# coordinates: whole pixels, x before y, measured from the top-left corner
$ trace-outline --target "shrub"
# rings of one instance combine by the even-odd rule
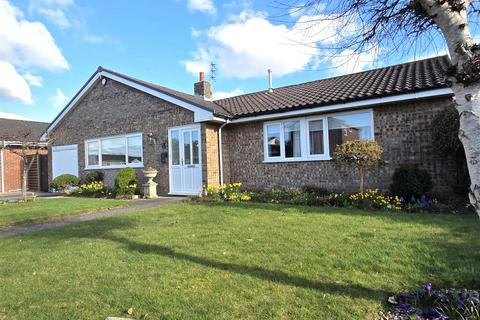
[[[112,196],[112,192],[105,187],[103,183],[104,182],[94,182],[96,181],[85,184],[83,184],[78,188],[72,191],[72,195],[74,196],[93,197],[97,198],[102,197],[110,197]]]
[[[78,186],[80,182],[79,178],[73,175],[69,174],[63,174],[53,179],[50,184],[50,187],[56,190],[61,192],[66,191],[70,188],[76,186]]]
[[[103,182],[104,178],[104,174],[102,172],[98,171],[92,171],[87,174],[85,178],[85,183],[88,184],[94,182]]]
[[[383,150],[379,144],[375,141],[369,140],[356,140],[354,141],[347,141],[337,147],[333,155],[335,161],[348,166],[351,166],[358,172],[360,180],[360,193],[364,193],[364,186],[365,174],[367,170],[377,165],[381,161],[381,157]]]
[[[396,169],[393,175],[392,180],[392,184],[390,188],[390,192],[391,194],[400,196],[406,199],[410,199],[412,197],[420,197],[425,194],[429,193],[433,189],[433,184],[431,176],[425,169],[421,169],[414,165],[403,165]]]
[[[437,150],[444,155],[453,155],[463,151],[463,146],[458,136],[459,128],[460,127],[459,114],[454,105],[449,105],[435,117],[432,123],[432,132],[433,144],[436,150]]]
[[[132,168],[125,168],[120,170],[115,179],[115,193],[118,195],[134,195],[137,191],[137,184],[138,182],[136,178],[136,171]]]
[[[432,123],[432,137],[434,149],[438,151],[440,155],[455,160],[455,181],[451,186],[455,192],[455,193],[464,197],[468,194],[470,185],[470,180],[464,149],[462,144],[458,136],[460,124],[459,118],[460,120],[459,114],[454,105],[452,104],[436,115]]]

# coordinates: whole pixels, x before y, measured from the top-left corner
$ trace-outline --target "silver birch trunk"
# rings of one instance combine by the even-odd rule
[[[448,79],[455,97],[457,107],[460,117],[460,124],[459,137],[464,147],[471,184],[469,196],[472,205],[480,218],[480,82],[476,82],[465,84],[459,81],[457,76],[465,72],[469,73],[467,62],[478,55],[480,52],[476,52],[468,23],[467,11],[466,8],[471,4],[471,0],[464,0],[464,10],[453,11],[449,1],[427,0],[417,0],[422,6],[440,29],[445,39],[449,52],[452,64],[455,68],[454,72]]]

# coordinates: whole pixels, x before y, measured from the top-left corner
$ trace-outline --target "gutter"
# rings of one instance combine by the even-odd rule
[[[224,123],[219,127],[218,134],[219,154],[220,177],[220,185],[223,186],[224,184],[223,160],[222,135],[222,129],[231,122],[230,121],[229,119],[226,119]]]

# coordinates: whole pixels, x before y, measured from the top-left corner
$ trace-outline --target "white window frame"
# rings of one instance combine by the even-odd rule
[[[283,162],[321,161],[330,160],[332,159],[330,154],[329,145],[329,141],[328,118],[337,116],[354,114],[357,113],[370,113],[371,140],[375,140],[374,129],[374,124],[373,109],[361,109],[359,110],[326,114],[303,117],[290,118],[265,122],[263,123],[264,137],[264,162],[268,163]],[[301,157],[289,158],[285,158],[284,122],[289,121],[300,121]],[[320,155],[310,155],[310,148],[309,123],[316,120],[323,120],[324,153]],[[268,141],[267,126],[271,125],[280,125],[280,156],[270,157],[268,153]]]
[[[98,138],[85,140],[84,146],[85,154],[85,170],[106,169],[116,169],[129,167],[136,168],[140,168],[144,167],[143,160],[144,162],[143,145],[143,133],[131,133],[119,135],[109,136]],[[121,165],[103,166],[102,163],[102,140],[114,139],[115,138],[125,138],[125,165]],[[142,161],[139,163],[128,163],[128,138],[132,137],[140,137],[141,141],[141,149]],[[88,165],[88,143],[92,142],[97,142],[99,146],[99,165]]]

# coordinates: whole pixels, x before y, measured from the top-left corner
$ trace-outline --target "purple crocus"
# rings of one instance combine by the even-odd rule
[[[432,282],[431,284],[430,282],[426,284],[425,287],[425,288],[429,295],[431,295],[431,292],[433,287]]]

